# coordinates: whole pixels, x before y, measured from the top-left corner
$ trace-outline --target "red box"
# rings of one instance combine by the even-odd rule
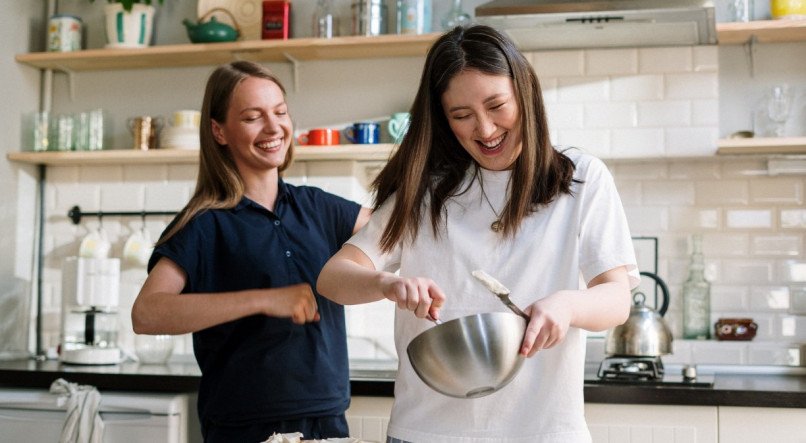
[[[290,36],[290,1],[286,0],[264,0],[262,4],[263,5],[262,22],[262,39],[288,39]]]

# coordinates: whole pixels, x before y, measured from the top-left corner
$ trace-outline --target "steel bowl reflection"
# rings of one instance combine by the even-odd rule
[[[467,316],[443,323],[423,332],[412,340],[407,349],[408,356],[416,373],[431,388],[445,395],[460,398],[474,398],[486,396],[506,386],[518,373],[524,361],[524,357],[519,353],[526,326],[526,319],[510,313],[494,312]]]

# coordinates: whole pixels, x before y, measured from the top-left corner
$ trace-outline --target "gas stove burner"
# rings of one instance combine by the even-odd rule
[[[660,357],[622,357],[614,356],[605,358],[600,365],[598,373],[599,378],[604,379],[631,380],[658,380],[663,378],[664,370]]]

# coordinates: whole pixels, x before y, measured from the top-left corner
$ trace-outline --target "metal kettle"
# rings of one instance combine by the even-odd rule
[[[633,292],[633,299],[634,303],[631,309],[629,317],[625,323],[608,331],[605,346],[605,353],[611,356],[654,357],[672,353],[672,333],[662,318],[668,308],[669,302],[669,294],[668,287],[662,279],[653,273],[645,272],[640,272],[641,275],[653,279],[660,288],[663,296],[663,301],[658,312],[644,305],[646,295],[639,291]]]

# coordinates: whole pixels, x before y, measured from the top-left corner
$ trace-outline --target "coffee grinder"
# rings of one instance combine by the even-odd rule
[[[62,275],[62,328],[60,354],[60,360],[65,363],[91,365],[116,364],[120,362],[121,353],[117,343],[120,270],[120,260],[116,258],[96,258],[68,257],[63,264]]]

